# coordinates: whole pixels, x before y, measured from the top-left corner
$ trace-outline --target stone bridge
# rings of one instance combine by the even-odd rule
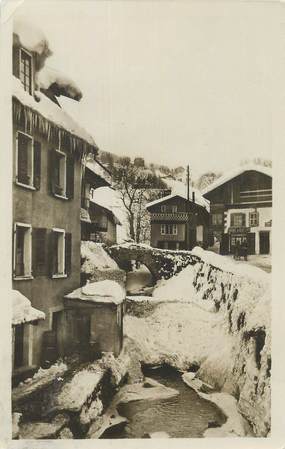
[[[125,244],[111,246],[108,250],[112,258],[116,261],[120,268],[126,269],[131,261],[135,261],[139,262],[147,267],[151,273],[155,281],[163,278],[167,279],[180,271],[189,264],[194,264],[199,261],[199,258],[193,255],[190,251],[180,250],[169,250],[154,248],[147,245],[131,243],[123,243]]]

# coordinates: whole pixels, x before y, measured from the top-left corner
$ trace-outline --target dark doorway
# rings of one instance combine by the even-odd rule
[[[222,234],[221,237],[220,250],[220,254],[225,255],[229,254],[229,234]]]
[[[15,335],[14,346],[15,350],[14,355],[14,367],[15,369],[20,367],[23,366],[24,358],[24,326],[25,325],[22,324],[15,326]]]
[[[255,233],[248,233],[247,237],[248,253],[250,255],[256,254],[255,253]]]
[[[260,254],[269,254],[270,252],[270,244],[269,231],[262,231],[258,234],[260,234]]]

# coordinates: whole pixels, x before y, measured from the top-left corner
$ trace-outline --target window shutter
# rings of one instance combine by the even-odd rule
[[[230,218],[230,222],[232,223],[230,223],[233,228],[234,224],[234,214],[231,214]]]
[[[22,133],[18,133],[17,138],[17,149],[18,157],[17,164],[18,162],[17,172],[17,180],[22,183],[27,184],[29,183],[28,178],[28,150],[27,143]]]
[[[256,226],[259,226],[259,212],[256,212]]]
[[[65,236],[65,271],[67,275],[70,275],[71,273],[72,255],[72,234],[70,233],[66,233]]]
[[[49,190],[50,194],[54,195],[56,192],[56,183],[55,176],[56,166],[55,168],[56,160],[56,154],[55,150],[51,149],[48,153],[48,176]]]
[[[74,196],[74,160],[73,156],[69,155],[67,156],[66,165],[66,195],[68,199],[72,199]]]
[[[20,63],[20,50],[18,46],[13,46],[13,75],[18,78],[19,78],[20,74],[20,69],[19,71]]]
[[[47,245],[46,240],[47,230],[44,228],[33,228],[32,233],[32,266],[33,276],[39,276],[48,274],[47,253]]]
[[[41,143],[37,141],[34,141],[34,187],[38,190],[40,189],[41,179]]]
[[[246,224],[246,215],[245,214],[241,214],[242,220],[242,226],[245,226]]]
[[[54,273],[55,255],[55,241],[56,243],[55,233],[52,231],[51,231],[48,237],[48,272],[50,277],[52,277]]]

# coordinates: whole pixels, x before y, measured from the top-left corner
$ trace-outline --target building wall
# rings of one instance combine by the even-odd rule
[[[161,232],[161,224],[157,223],[151,223],[151,246],[156,247],[158,246],[158,242],[161,241],[171,241],[184,242],[186,237],[185,236],[185,224],[183,223],[178,223],[177,226],[177,235],[162,235]]]
[[[79,160],[75,163],[74,174],[74,195],[73,199],[65,200],[56,198],[49,193],[48,176],[48,152],[52,147],[38,135],[34,135],[35,139],[41,142],[41,183],[40,190],[33,190],[16,185],[15,180],[16,169],[15,165],[16,143],[16,128],[14,128],[13,135],[13,152],[14,156],[13,169],[13,221],[31,224],[32,227],[41,227],[50,230],[54,227],[61,228],[72,234],[72,258],[71,273],[67,278],[52,279],[47,276],[42,276],[29,280],[13,280],[13,288],[18,290],[29,299],[31,300],[33,306],[46,313],[46,320],[42,321],[36,326],[33,327],[33,347],[32,364],[40,364],[41,340],[43,331],[51,329],[51,314],[52,312],[63,308],[63,296],[76,288],[80,285],[80,208],[81,186],[81,168]]]

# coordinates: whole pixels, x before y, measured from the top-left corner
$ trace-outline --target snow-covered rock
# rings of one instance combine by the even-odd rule
[[[81,257],[84,261],[82,266],[81,271],[87,273],[92,273],[95,269],[100,270],[119,269],[117,264],[109,255],[104,248],[103,244],[89,241],[81,241]]]
[[[23,423],[20,427],[20,432],[19,439],[56,439],[61,429],[63,429],[69,421],[68,415],[58,415],[50,422],[39,422]]]

